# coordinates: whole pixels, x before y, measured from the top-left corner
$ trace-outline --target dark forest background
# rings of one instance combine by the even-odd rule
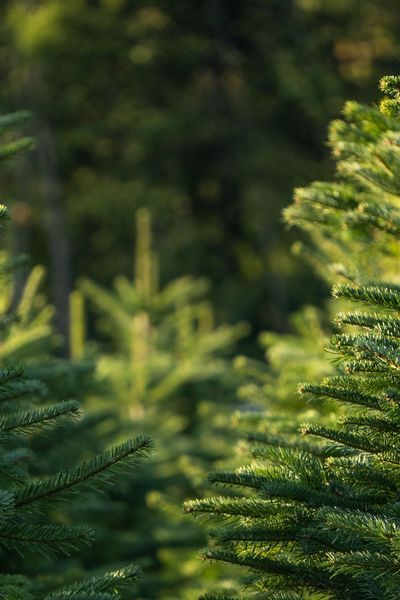
[[[2,4],[0,64],[1,79],[0,105],[3,112],[26,108],[33,114],[25,129],[36,139],[36,149],[19,160],[16,174],[3,175],[2,190],[8,190],[13,214],[12,246],[15,253],[28,253],[34,262],[49,265],[52,300],[56,304],[59,329],[65,336],[68,330],[67,295],[79,277],[88,276],[107,287],[117,273],[130,275],[133,269],[134,215],[140,206],[151,210],[162,283],[184,273],[206,277],[212,282],[212,294],[219,321],[248,321],[253,331],[245,343],[247,352],[256,353],[253,341],[260,330],[288,331],[288,314],[306,303],[319,303],[328,290],[290,249],[293,234],[282,226],[281,210],[291,202],[292,188],[331,173],[329,153],[325,144],[327,123],[339,114],[345,98],[369,101],[377,99],[376,82],[383,74],[399,71],[400,13],[397,0],[255,0],[153,1],[101,0],[4,0]]]

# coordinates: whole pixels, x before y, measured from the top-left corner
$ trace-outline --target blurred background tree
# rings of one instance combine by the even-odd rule
[[[132,280],[120,275],[113,281],[113,290],[108,290],[85,278],[79,286],[99,317],[96,322],[97,342],[84,344],[86,353],[97,357],[97,392],[90,395],[92,409],[117,412],[121,429],[117,433],[116,441],[128,431],[137,431],[142,427],[157,434],[157,452],[152,467],[139,475],[130,476],[101,503],[97,500],[83,509],[100,529],[95,548],[95,564],[124,564],[135,558],[144,568],[135,599],[161,598],[195,597],[193,590],[203,578],[205,567],[198,559],[198,550],[205,542],[204,528],[199,524],[189,522],[180,509],[185,499],[196,495],[202,490],[210,468],[231,460],[234,437],[226,432],[227,416],[242,403],[236,394],[240,379],[230,363],[237,342],[248,332],[244,322],[233,326],[215,325],[213,310],[207,298],[208,284],[203,278],[179,277],[160,287],[158,273],[158,258],[153,250],[150,214],[146,209],[140,209],[136,216],[135,276]],[[85,567],[93,569],[93,555],[87,554]],[[221,569],[217,568],[204,576],[213,580]],[[84,330],[75,316],[74,327]]]
[[[376,97],[375,82],[383,73],[398,71],[400,17],[396,0],[334,0],[241,1],[208,0],[200,4],[186,2],[106,0],[5,0],[1,27],[0,71],[6,84],[0,94],[2,108],[27,107],[34,111],[38,151],[19,165],[25,171],[23,200],[14,204],[16,250],[32,249],[35,260],[52,263],[51,277],[60,331],[67,333],[67,293],[75,276],[88,274],[101,284],[108,284],[116,273],[130,273],[131,224],[136,207],[146,205],[154,216],[163,283],[183,273],[210,277],[219,319],[251,321],[255,331],[265,328],[286,331],[288,314],[306,302],[316,302],[327,290],[287,249],[292,236],[280,227],[281,208],[289,203],[292,187],[325,175],[330,166],[323,142],[326,125],[347,97],[366,100]]]

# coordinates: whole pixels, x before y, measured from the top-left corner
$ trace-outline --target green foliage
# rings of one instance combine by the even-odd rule
[[[287,408],[293,411],[304,409],[303,403],[297,399],[295,393],[299,380],[303,378],[308,379],[318,378],[329,374],[333,368],[325,361],[324,350],[328,337],[329,329],[322,311],[314,307],[307,306],[291,316],[290,323],[292,331],[289,335],[270,332],[263,332],[259,337],[259,341],[265,352],[265,362],[240,356],[235,359],[235,367],[240,375],[241,382],[239,393],[244,402],[249,403],[255,408],[268,410],[271,420],[273,411],[281,411]],[[309,410],[315,409],[315,405],[310,405]],[[291,365],[289,370],[286,365]]]
[[[397,223],[400,219],[398,196],[387,182],[396,180],[399,149],[397,141],[399,122],[375,106],[370,107],[349,101],[344,108],[343,119],[334,121],[330,127],[329,144],[337,164],[337,176],[334,182],[316,182],[305,188],[295,190],[295,202],[284,211],[286,223],[303,229],[309,240],[295,243],[294,250],[306,259],[314,270],[331,285],[338,282],[351,281],[365,284],[372,280],[399,282],[397,265],[400,258]],[[259,406],[267,405],[267,410],[286,407],[299,411],[303,406],[294,393],[300,379],[314,379],[328,374],[333,368],[325,361],[323,350],[332,327],[328,322],[334,315],[332,304],[327,302],[323,311],[313,307],[306,307],[292,316],[290,323],[292,331],[290,335],[282,335],[269,332],[261,335],[260,340],[266,351],[267,364],[242,358],[236,364],[248,381],[242,388],[241,395]],[[397,79],[390,77],[382,80],[381,89],[390,90],[390,100],[395,102],[398,94]],[[342,324],[340,317],[334,326]],[[313,401],[308,407],[315,409]],[[325,405],[324,412],[330,407]]]
[[[2,137],[2,142],[0,150],[0,160],[8,159],[23,150],[31,149],[34,144],[33,139],[29,137],[18,137],[17,140],[13,134],[15,127],[20,125],[30,118],[30,113],[25,111],[20,111],[0,116],[0,134]],[[4,206],[2,209],[2,214],[6,213]],[[3,139],[7,136],[4,134],[10,134],[8,139]]]
[[[0,391],[7,402],[19,402],[20,412],[0,417],[1,435],[29,436],[29,473],[42,491],[61,491],[76,479],[75,462],[83,463],[80,476],[92,475],[131,448],[119,444],[127,429],[148,429],[160,438],[158,458],[148,470],[123,480],[99,499],[89,497],[77,507],[47,507],[37,526],[54,518],[63,523],[79,521],[87,513],[99,533],[95,552],[82,554],[81,572],[112,560],[119,564],[141,557],[147,573],[139,592],[150,597],[164,590],[173,595],[198,573],[187,552],[202,536],[202,529],[183,523],[171,505],[200,492],[204,469],[217,469],[232,447],[224,431],[227,411],[245,407],[253,458],[264,464],[298,451],[320,462],[339,456],[344,440],[370,448],[375,439],[336,431],[332,412],[338,401],[353,410],[382,405],[374,390],[353,390],[348,377],[362,372],[381,373],[398,359],[392,340],[399,328],[396,317],[381,313],[380,304],[395,300],[398,257],[398,78],[386,78],[381,85],[387,96],[379,110],[349,102],[343,120],[334,123],[329,140],[338,159],[338,179],[331,185],[321,182],[297,192],[297,204],[287,211],[287,220],[311,234],[311,244],[296,246],[331,284],[346,281],[356,301],[374,302],[374,311],[346,313],[346,287],[335,288],[341,311],[334,326],[346,331],[333,337],[329,350],[343,354],[345,372],[318,384],[303,386],[311,405],[305,414],[293,391],[299,379],[317,379],[332,374],[334,368],[322,359],[322,348],[331,331],[328,317],[310,306],[295,314],[289,335],[262,334],[268,365],[240,357],[235,374],[226,359],[242,328],[214,327],[204,281],[194,277],[174,280],[182,272],[212,276],[218,317],[247,318],[258,326],[287,332],[289,312],[325,293],[311,272],[286,253],[289,235],[278,230],[279,215],[293,185],[326,173],[326,154],[320,142],[322,128],[349,92],[358,99],[369,95],[371,78],[398,61],[398,0],[302,0],[261,2],[167,2],[158,1],[5,0],[0,30],[0,69],[5,82],[0,93],[1,106],[30,105],[39,148],[20,164],[14,215],[14,243],[46,262],[45,237],[55,237],[61,247],[69,245],[51,226],[67,218],[71,238],[73,273],[94,277],[82,287],[100,313],[97,344],[101,347],[96,391],[92,386],[85,405],[106,407],[71,424],[63,413],[75,415],[76,407],[68,398],[85,396],[94,354],[85,354],[82,295],[76,291],[71,300],[73,365],[48,357],[57,340],[51,325],[52,311],[37,293],[41,271],[35,267],[21,299],[5,276],[1,299],[0,356],[5,371],[0,378]],[[148,205],[155,218],[161,272],[144,234],[134,281],[119,277],[112,292],[101,287],[117,273],[130,272],[131,225],[138,206]],[[215,482],[235,482],[245,496],[249,517],[265,505],[252,503],[251,490],[259,487],[258,473],[243,469],[232,475],[212,475]],[[5,158],[33,144],[29,138],[16,139],[12,129],[27,117],[21,114],[0,120],[6,143],[0,153]],[[57,593],[59,597],[109,598],[111,591],[99,581]],[[5,577],[3,597],[30,597],[38,592],[27,579]],[[310,420],[306,430],[321,437],[334,436],[337,449],[296,435],[297,418]],[[355,422],[391,432],[394,425],[381,417],[359,414]],[[294,502],[307,495],[307,488],[280,485]],[[102,440],[116,441],[119,450],[91,461],[103,447]],[[64,272],[57,253],[50,252],[53,281]],[[42,425],[54,423],[57,428],[54,437],[41,436]],[[276,415],[278,406],[296,409],[296,418]],[[267,592],[269,598],[297,598],[297,592]],[[56,543],[72,551],[61,530],[54,531]],[[254,411],[267,403],[268,425]],[[35,575],[38,565],[34,556],[23,572]],[[55,566],[58,575],[69,573],[69,560]],[[246,379],[234,403],[238,376]],[[380,356],[379,365],[368,357],[372,347]],[[236,591],[225,582],[224,595],[231,597]],[[146,215],[142,213],[140,231],[146,231]],[[365,329],[366,334],[350,333],[353,326]],[[43,535],[31,528],[41,547]],[[9,260],[0,270],[13,273]],[[23,362],[24,370],[14,368],[14,361]]]
[[[56,515],[56,503],[68,497],[82,502],[82,493],[101,487],[103,483],[115,480],[116,473],[129,471],[138,460],[148,455],[152,449],[152,439],[146,435],[129,440],[69,469],[60,469],[49,473],[41,469],[40,462],[32,451],[32,440],[49,428],[56,432],[65,420],[77,418],[80,405],[74,400],[49,401],[44,397],[52,391],[44,382],[29,377],[23,368],[33,369],[37,366],[44,368],[50,382],[52,369],[57,371],[57,364],[39,365],[44,353],[43,345],[48,347],[52,338],[51,311],[44,305],[37,306],[37,288],[41,278],[41,269],[32,272],[14,313],[10,314],[10,280],[3,287],[1,299],[0,431],[0,550],[2,565],[0,580],[0,596],[5,599],[26,600],[53,600],[65,598],[89,598],[107,600],[126,597],[138,572],[137,567],[130,567],[106,574],[95,574],[92,578],[63,587],[59,578],[49,576],[56,564],[55,557],[68,556],[78,549],[93,542],[94,532],[90,527],[66,521]],[[3,158],[13,155],[17,150],[27,146],[29,142],[18,140],[11,144],[7,142],[0,153]],[[21,114],[4,118],[0,125],[10,127],[20,121]],[[13,268],[2,259],[2,278],[9,276]],[[2,220],[6,219],[7,213],[3,206],[0,216]],[[58,439],[58,452],[62,455],[62,440]],[[19,360],[18,366],[13,365],[16,355]],[[44,511],[45,505],[49,505],[50,510]],[[26,573],[26,578],[15,573]]]
[[[195,513],[211,513],[232,521],[232,526],[214,532],[215,543],[205,554],[209,558],[247,566],[253,570],[252,585],[264,598],[276,588],[284,589],[283,598],[395,599],[399,585],[397,563],[397,538],[399,531],[397,496],[400,483],[398,475],[398,448],[399,416],[398,409],[399,336],[382,334],[381,326],[384,321],[390,329],[392,322],[398,322],[399,291],[395,288],[359,287],[345,285],[335,288],[335,294],[363,303],[366,313],[347,313],[342,319],[351,321],[357,317],[356,332],[339,334],[332,339],[330,349],[340,357],[339,375],[325,379],[321,385],[307,384],[301,387],[302,393],[321,399],[327,398],[351,406],[332,427],[317,424],[303,425],[302,434],[307,436],[309,449],[302,443],[275,445],[258,436],[257,445],[252,450],[258,460],[254,464],[229,472],[220,472],[210,475],[210,482],[233,486],[238,490],[236,498],[218,497],[188,502],[185,510]],[[241,489],[257,494],[256,498],[240,494]],[[366,330],[360,315],[364,314],[367,324]],[[379,319],[376,326],[372,324],[377,315]]]
[[[329,143],[333,156],[337,161],[337,176],[334,182],[318,182],[295,191],[295,202],[284,212],[287,223],[301,228],[307,235],[309,241],[297,242],[293,248],[330,284],[347,281],[353,281],[364,284],[376,279],[398,282],[397,264],[399,259],[398,230],[395,223],[400,218],[398,196],[388,189],[388,183],[382,181],[384,173],[392,173],[391,180],[396,177],[398,146],[394,143],[399,127],[398,120],[389,117],[376,107],[369,107],[349,101],[344,108],[344,119],[334,121],[330,128]],[[286,407],[299,411],[303,406],[294,393],[300,379],[314,379],[329,374],[333,367],[324,360],[323,350],[332,327],[328,322],[338,308],[328,301],[324,312],[313,307],[306,307],[291,318],[292,334],[284,336],[268,332],[259,336],[265,348],[268,367],[255,363],[248,371],[249,383],[240,391],[245,398],[257,400],[259,406],[267,403],[268,409]],[[397,97],[396,78],[384,78],[382,88],[391,89],[391,100]],[[328,404],[321,408],[311,400],[310,408],[325,412],[330,408]],[[376,172],[377,182],[372,183],[364,173]],[[343,323],[339,317],[333,328]],[[244,359],[244,367],[250,362]]]
[[[399,138],[400,128],[398,119],[387,115],[375,107],[366,107],[354,102],[347,102],[343,114],[345,119],[332,122],[330,130],[329,143],[337,163],[337,180],[333,183],[317,182],[308,187],[296,190],[294,204],[284,211],[287,223],[299,226],[309,234],[312,242],[312,248],[305,247],[304,251],[321,274],[332,283],[339,278],[359,282],[377,278],[399,281],[396,267],[400,252],[398,242],[400,215],[398,201],[400,190],[396,183],[400,155]]]
[[[113,292],[108,291],[89,280],[82,281],[81,289],[99,314],[98,326],[103,336],[103,343],[99,353],[96,373],[100,383],[98,394],[92,395],[92,405],[105,410],[115,409],[120,416],[121,427],[145,430],[157,437],[158,453],[150,468],[126,479],[125,486],[113,492],[104,510],[102,537],[95,547],[98,561],[142,558],[144,573],[137,592],[140,598],[159,597],[174,598],[185,587],[190,587],[202,569],[195,556],[195,550],[204,540],[203,528],[193,523],[189,525],[179,509],[183,500],[198,493],[211,467],[230,455],[231,449],[225,433],[226,411],[234,407],[238,378],[231,364],[231,355],[236,343],[248,330],[243,323],[234,327],[214,325],[214,315],[206,295],[208,287],[206,280],[187,277],[180,278],[160,287],[158,279],[157,259],[152,248],[150,214],[143,208],[137,215],[135,273],[133,281],[121,276],[115,279]],[[135,507],[131,506],[131,494],[139,489]],[[94,349],[87,345],[88,353]]]
[[[90,277],[104,286],[118,273],[130,273],[131,222],[138,207],[147,205],[156,220],[163,282],[189,272],[211,278],[219,319],[231,322],[247,319],[260,328],[283,330],[289,313],[326,293],[301,263],[287,252],[291,237],[280,226],[280,211],[287,203],[293,186],[308,181],[310,172],[322,178],[327,170],[327,154],[322,142],[326,122],[336,114],[347,96],[363,99],[373,97],[376,80],[387,70],[397,71],[399,26],[397,0],[349,0],[270,0],[267,4],[256,0],[192,3],[182,0],[167,3],[162,0],[100,0],[93,2],[54,0],[4,0],[0,36],[0,68],[4,84],[0,96],[3,106],[29,105],[35,117],[39,153],[42,139],[50,129],[53,142],[52,158],[58,165],[56,176],[72,239],[74,273]],[[33,234],[34,262],[45,263],[45,212],[41,182],[54,181],[54,173],[47,163],[32,160],[26,168],[30,210],[25,225]]]
[[[37,382],[27,379],[21,368],[3,368],[0,374],[1,383],[0,390],[2,405],[2,414],[0,419],[1,465],[0,473],[1,487],[1,518],[0,543],[3,549],[2,566],[3,573],[11,568],[13,572],[18,563],[17,556],[40,556],[49,558],[61,554],[68,555],[81,546],[92,542],[94,532],[84,526],[53,522],[47,523],[40,517],[39,507],[71,493],[77,498],[82,498],[81,491],[82,486],[92,489],[123,468],[128,468],[139,458],[147,455],[151,448],[150,437],[140,437],[102,454],[70,470],[62,470],[50,476],[32,477],[29,473],[28,465],[32,460],[26,438],[39,429],[56,426],[60,420],[76,415],[79,408],[78,402],[69,401],[37,407],[32,406],[32,401],[43,388]],[[83,593],[86,587],[94,592],[101,588],[99,578],[90,583],[75,588],[77,592]],[[102,587],[110,589],[109,598],[114,597],[120,587],[110,581],[111,575]],[[60,591],[49,594],[49,598],[64,597],[67,592]],[[32,598],[40,598],[45,596],[32,595]],[[126,577],[121,575],[121,582]]]
[[[160,290],[158,280],[158,262],[152,250],[149,214],[145,209],[137,214],[137,242],[135,264],[135,277],[133,282],[122,276],[115,279],[113,293],[105,290],[89,280],[82,281],[81,287],[100,314],[99,326],[111,341],[111,347],[115,351],[100,357],[98,369],[101,376],[109,377],[119,400],[133,414],[148,413],[163,419],[170,413],[185,419],[181,426],[189,429],[196,424],[196,396],[180,398],[187,385],[195,383],[199,385],[217,382],[217,386],[229,385],[233,375],[229,371],[227,357],[237,340],[247,332],[247,328],[243,323],[235,326],[215,326],[212,309],[205,297],[208,287],[206,280],[187,277],[174,280]],[[167,400],[173,397],[175,402],[171,406]]]
[[[399,286],[386,282],[396,276],[399,249],[397,229],[391,227],[398,211],[398,195],[395,187],[397,156],[396,132],[398,128],[395,109],[399,99],[397,78],[386,78],[381,87],[389,92],[391,117],[376,109],[347,104],[346,121],[334,124],[331,135],[334,151],[339,160],[339,178],[334,184],[317,183],[296,194],[296,204],[286,212],[287,218],[302,225],[310,234],[316,265],[323,257],[325,268],[341,255],[341,262],[326,275],[332,279],[332,272],[348,282],[334,284],[333,294],[345,307],[335,320],[341,331],[331,337],[328,349],[335,357],[336,373],[317,384],[309,383],[300,386],[301,395],[338,406],[337,417],[314,419],[300,428],[301,438],[281,426],[279,435],[273,435],[267,418],[263,420],[264,431],[255,429],[248,437],[254,462],[230,471],[218,471],[210,475],[210,482],[233,488],[236,494],[186,502],[186,512],[210,515],[231,522],[211,533],[211,544],[204,554],[207,558],[252,569],[247,581],[256,598],[351,600],[395,600],[399,587],[397,541],[400,525],[398,517],[399,411]],[[349,310],[349,302],[361,304],[361,311]],[[377,210],[383,205],[387,207],[376,219]],[[381,107],[386,114],[389,110],[385,101]]]

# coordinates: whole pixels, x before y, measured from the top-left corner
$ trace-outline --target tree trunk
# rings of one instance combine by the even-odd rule
[[[42,178],[42,195],[45,213],[45,226],[47,231],[50,267],[50,275],[53,301],[56,309],[56,323],[59,331],[64,338],[63,353],[67,353],[68,349],[69,327],[69,295],[71,291],[71,278],[70,249],[61,197],[61,192],[57,168],[56,149],[54,137],[49,122],[41,121],[38,137],[38,155]]]

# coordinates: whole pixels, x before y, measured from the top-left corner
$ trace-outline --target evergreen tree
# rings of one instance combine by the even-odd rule
[[[395,267],[400,257],[398,244],[393,242],[393,223],[370,219],[369,213],[378,209],[395,217],[398,202],[395,194],[386,194],[384,206],[380,201],[382,197],[381,190],[372,185],[368,187],[364,171],[377,168],[380,150],[386,146],[397,125],[373,107],[368,107],[349,101],[343,111],[343,119],[334,121],[330,127],[328,144],[334,157],[338,162],[338,183],[316,182],[307,188],[295,189],[295,203],[284,211],[286,222],[303,230],[308,239],[294,244],[293,251],[302,257],[319,276],[330,285],[342,282],[375,279],[399,281]],[[286,335],[267,332],[260,336],[261,345],[265,348],[267,365],[244,357],[237,360],[237,364],[249,382],[240,392],[246,398],[251,398],[260,406],[266,405],[268,410],[280,410],[284,407],[299,411],[304,405],[294,392],[301,378],[311,379],[331,373],[333,367],[325,361],[324,350],[329,334],[336,331],[336,326],[330,323],[337,311],[337,302],[328,301],[324,305],[324,310],[309,306],[294,314],[290,320],[292,332]],[[322,407],[313,402],[307,405],[309,419],[311,409],[320,411]],[[346,202],[346,195],[355,201]],[[369,202],[364,199],[368,194]],[[288,362],[292,368],[287,369]]]
[[[144,209],[137,213],[136,232],[135,275],[133,281],[121,276],[115,280],[113,292],[106,291],[90,280],[83,281],[81,287],[100,315],[99,324],[104,340],[98,359],[97,375],[102,383],[102,394],[92,399],[96,406],[119,411],[123,425],[143,429],[157,436],[159,452],[150,467],[127,480],[125,487],[112,493],[113,511],[103,519],[104,535],[96,547],[96,555],[106,562],[111,555],[115,560],[143,558],[145,571],[139,585],[140,598],[164,597],[176,598],[183,586],[189,586],[201,568],[195,556],[195,550],[204,538],[203,528],[196,524],[189,525],[178,508],[186,496],[195,497],[202,488],[205,475],[211,467],[229,456],[231,450],[225,432],[226,413],[234,405],[237,377],[231,366],[230,356],[237,340],[247,331],[244,323],[236,326],[215,325],[212,309],[206,298],[207,281],[184,276],[159,288],[157,260],[152,248],[150,213]],[[132,489],[140,489],[140,496],[132,508],[130,500]]]
[[[13,325],[25,316],[22,308],[29,306],[27,294],[16,315],[9,313],[2,316],[0,323],[3,340],[7,338],[8,350],[3,349],[0,368],[0,394],[1,404],[0,427],[1,466],[0,471],[0,550],[1,556],[0,597],[9,600],[47,600],[78,599],[107,600],[128,595],[138,573],[137,567],[131,565],[109,573],[96,573],[89,579],[76,578],[75,582],[61,571],[56,576],[49,576],[57,567],[56,556],[69,555],[77,549],[92,542],[94,532],[85,525],[65,522],[56,511],[57,502],[71,497],[81,501],[86,493],[104,483],[111,482],[117,473],[127,471],[141,458],[149,454],[152,446],[151,438],[145,435],[126,441],[68,469],[61,469],[54,473],[39,472],[37,461],[30,444],[31,437],[48,428],[57,428],[60,421],[78,417],[80,404],[73,400],[67,400],[48,402],[44,395],[45,386],[41,381],[28,376],[24,373],[24,354],[20,351],[30,347],[26,340],[12,347]],[[0,128],[6,139],[0,150],[0,156],[5,159],[31,144],[31,140],[8,138],[7,129],[19,123],[25,115],[15,114],[0,119]],[[19,365],[9,364],[16,347],[19,355]],[[8,216],[6,208],[1,205],[0,214],[2,223]],[[38,332],[30,337],[30,341],[40,338]],[[2,269],[2,276],[12,268],[7,266]],[[64,451],[59,439],[59,454]]]
[[[283,212],[287,224],[302,229],[307,238],[297,242],[292,247],[329,286],[346,281],[367,281],[376,278],[398,282],[397,264],[400,258],[399,245],[392,240],[396,232],[396,218],[398,203],[396,194],[387,193],[387,186],[376,185],[369,177],[370,171],[377,173],[382,169],[382,153],[386,153],[398,128],[397,121],[375,108],[348,101],[343,112],[343,119],[336,120],[331,124],[328,143],[338,164],[338,179],[334,183],[316,182],[309,187],[295,189],[295,202]],[[261,334],[260,341],[266,353],[267,365],[241,356],[237,361],[237,366],[248,380],[241,393],[259,405],[267,403],[269,407],[298,409],[302,406],[293,394],[300,378],[310,379],[329,373],[331,368],[325,359],[323,349],[331,331],[336,329],[329,324],[337,309],[337,302],[327,301],[323,310],[308,305],[290,318],[291,333],[286,335],[269,332]]]
[[[399,133],[400,77],[386,77],[380,84],[386,95],[380,110],[352,104],[346,106],[346,121],[333,124],[334,148],[339,159],[338,182],[314,184],[300,196],[300,202],[289,210],[289,215],[301,219],[321,248],[332,247],[341,255],[341,265],[332,269],[349,281],[333,286],[334,298],[361,303],[361,310],[340,312],[336,324],[345,331],[331,337],[329,350],[337,355],[337,373],[319,383],[301,385],[301,394],[339,404],[341,416],[329,425],[322,420],[301,426],[302,437],[284,434],[271,435],[268,421],[264,423],[264,431],[249,432],[254,463],[230,472],[218,471],[209,476],[212,482],[232,486],[237,490],[236,495],[190,501],[185,505],[188,512],[226,517],[233,524],[213,531],[214,544],[205,552],[209,558],[248,567],[253,571],[248,579],[255,597],[282,600],[308,599],[353,600],[393,600],[398,597],[399,580],[397,542],[400,524],[398,515],[399,461],[399,330],[400,288],[396,283],[388,284],[382,276],[396,280],[399,254],[399,189],[396,182],[400,152]],[[325,255],[313,252],[317,260]],[[322,241],[321,231],[328,236]],[[223,598],[210,594],[207,598]]]

